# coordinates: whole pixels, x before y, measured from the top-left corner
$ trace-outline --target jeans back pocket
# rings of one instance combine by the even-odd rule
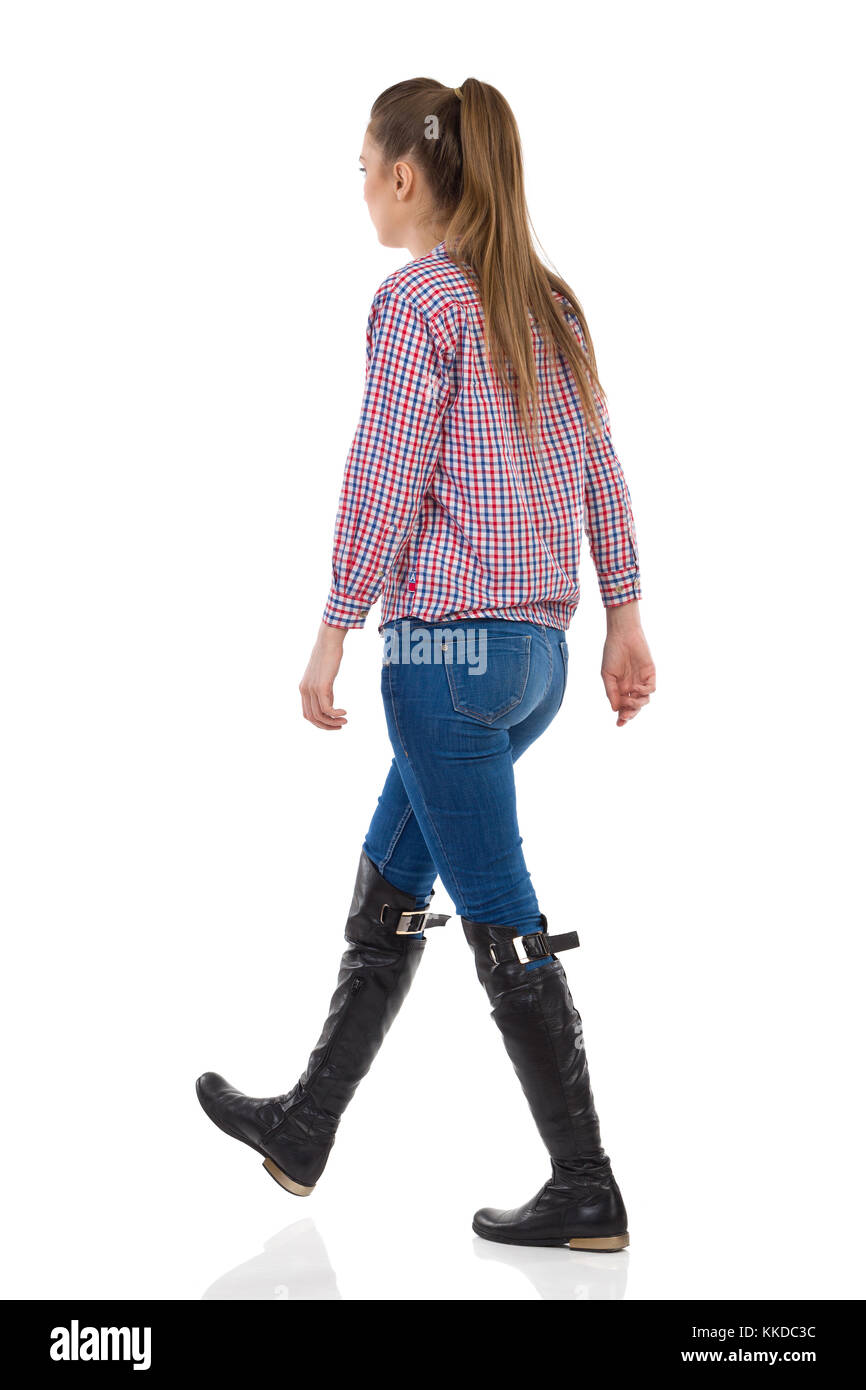
[[[510,634],[478,628],[473,650],[471,642],[465,643],[465,649],[461,654],[461,644],[452,638],[449,643],[451,660],[446,653],[445,666],[452,705],[455,711],[487,724],[493,724],[511,711],[523,700],[529,678],[532,635],[520,633]]]

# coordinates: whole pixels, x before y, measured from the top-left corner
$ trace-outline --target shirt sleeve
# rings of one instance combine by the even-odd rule
[[[612,441],[609,414],[606,404],[593,385],[593,394],[602,422],[601,438],[587,421],[585,432],[584,528],[597,574],[603,606],[608,607],[621,605],[642,597],[639,555],[630,494],[623,471]],[[579,320],[569,304],[566,315],[585,349],[586,342]]]
[[[603,426],[601,438],[588,426],[586,432],[584,525],[597,575],[603,605],[608,608],[642,598],[639,555],[630,493],[611,438],[609,414],[604,400],[594,392]]]
[[[363,628],[370,607],[379,596],[387,572],[398,558],[410,536],[425,492],[429,489],[441,454],[441,429],[449,383],[424,314],[397,291],[380,291],[374,299],[367,324],[367,367],[361,414],[345,466],[334,531],[331,586],[323,615],[326,625]]]

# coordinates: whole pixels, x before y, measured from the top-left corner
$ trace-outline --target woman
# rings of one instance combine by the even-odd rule
[[[307,1196],[324,1170],[340,1118],[405,998],[427,945],[425,931],[448,920],[427,910],[438,874],[458,911],[482,983],[551,1160],[552,1176],[522,1208],[478,1211],[472,1228],[487,1240],[607,1251],[628,1245],[626,1209],[600,1138],[580,1026],[557,952],[579,945],[576,931],[549,935],[522,853],[515,806],[514,761],[552,723],[568,680],[566,631],[577,606],[581,526],[588,535],[609,624],[601,673],[620,728],[637,715],[655,688],[655,671],[639,618],[640,578],[630,495],[613,446],[588,327],[575,295],[537,257],[531,244],[518,131],[511,109],[497,89],[472,78],[456,89],[418,78],[392,86],[374,102],[361,156],[367,205],[382,245],[408,248],[414,260],[385,279],[374,299],[367,327],[367,371],[362,413],[345,469],[334,538],[333,579],[316,644],[300,686],[304,716],[322,730],[339,731],[347,715],[333,703],[346,631],[363,627],[371,605],[381,594],[382,692],[394,757],[362,847],[336,991],[320,1038],[298,1083],[282,1096],[251,1099],[213,1072],[197,1079],[199,1099],[213,1122],[263,1155],[265,1169],[288,1191]]]

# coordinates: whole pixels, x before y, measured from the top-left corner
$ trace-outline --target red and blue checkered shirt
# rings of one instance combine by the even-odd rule
[[[515,402],[487,363],[483,339],[483,312],[475,288],[445,253],[445,242],[385,278],[373,301],[367,325],[367,370],[361,415],[346,463],[334,534],[333,580],[323,616],[329,626],[361,628],[375,599],[382,597],[380,629],[401,616],[433,622],[489,617],[523,620],[566,630],[578,605],[581,531],[586,531],[605,607],[642,598],[637,543],[628,487],[612,443],[606,406],[596,392],[604,429],[603,441],[586,426],[579,394],[570,372],[551,362],[534,326],[540,425],[538,442],[530,443],[522,428]],[[575,312],[565,303],[567,318],[582,343],[584,338]]]

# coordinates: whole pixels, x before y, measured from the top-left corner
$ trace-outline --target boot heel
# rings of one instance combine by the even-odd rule
[[[621,1235],[607,1237],[585,1238],[574,1238],[569,1240],[568,1245],[570,1249],[590,1251],[613,1251],[623,1249],[629,1245],[629,1236],[627,1232]]]
[[[262,1164],[265,1169],[284,1189],[297,1196],[302,1197],[310,1195],[314,1189],[315,1184],[311,1186],[305,1186],[297,1183],[285,1174],[272,1159],[266,1158]]]

